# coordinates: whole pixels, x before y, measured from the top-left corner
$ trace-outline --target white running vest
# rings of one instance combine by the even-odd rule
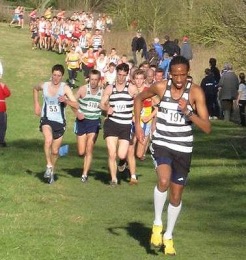
[[[109,104],[113,109],[114,110],[113,114],[108,116],[109,119],[117,123],[122,124],[131,124],[132,122],[132,117],[133,105],[134,101],[132,96],[129,94],[128,89],[128,84],[126,84],[123,90],[124,91],[118,92],[115,85],[113,85],[113,89],[109,99]]]
[[[172,150],[187,153],[192,153],[193,143],[192,122],[186,118],[179,108],[178,101],[180,100],[176,100],[171,97],[171,85],[172,83],[170,79],[167,84],[167,87],[159,105],[157,115],[156,129],[153,134],[152,142],[157,145],[166,147]],[[187,82],[186,87],[181,97],[189,101],[189,95],[191,84],[191,82]],[[190,104],[188,107],[189,110],[193,110]]]

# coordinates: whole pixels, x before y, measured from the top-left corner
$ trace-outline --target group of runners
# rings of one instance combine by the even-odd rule
[[[153,80],[159,71],[152,68],[146,62],[131,72],[128,63],[121,63],[116,66],[116,80],[104,88],[99,85],[101,74],[99,70],[93,69],[89,72],[89,78],[88,83],[80,87],[74,95],[70,87],[62,81],[65,69],[62,65],[58,64],[53,67],[50,81],[39,84],[33,88],[34,98],[34,108],[36,115],[41,116],[40,127],[44,137],[44,151],[47,165],[44,176],[50,184],[54,182],[54,174],[56,163],[66,126],[65,109],[67,105],[71,106],[74,112],[75,120],[75,133],[77,137],[78,154],[84,158],[80,181],[87,183],[93,157],[93,151],[101,125],[101,113],[105,116],[103,120],[103,136],[106,143],[108,154],[108,165],[110,176],[110,187],[116,187],[119,183],[117,176],[117,161],[127,162],[130,173],[129,183],[135,186],[138,182],[136,171],[136,157],[143,158],[147,145],[151,138],[151,143],[150,147],[157,175],[157,184],[154,190],[155,217],[152,230],[151,244],[156,247],[164,246],[164,253],[168,255],[175,255],[176,253],[173,242],[173,230],[182,206],[182,193],[187,181],[188,174],[190,167],[193,144],[192,123],[206,133],[211,132],[211,126],[208,116],[203,90],[198,85],[194,84],[189,76],[190,65],[188,60],[182,56],[176,56],[171,60],[169,79]],[[168,188],[169,190],[169,201],[167,213],[167,224],[165,232],[162,223],[162,213],[167,197]],[[39,106],[39,91],[43,91],[43,107]]]
[[[33,49],[37,48],[56,51],[59,53],[63,53],[69,51],[74,41],[79,41],[79,46],[83,49],[87,49],[93,43],[92,39],[92,31],[98,30],[100,34],[104,34],[104,32],[110,32],[112,25],[112,18],[103,14],[99,14],[96,19],[92,13],[87,13],[83,11],[80,13],[75,11],[72,16],[66,16],[66,12],[62,11],[53,16],[45,14],[39,17],[37,15],[37,10],[34,10],[30,15],[30,27],[32,42],[32,47]]]
[[[14,10],[14,11],[13,17],[9,25],[10,26],[14,25],[15,24],[21,28],[24,28],[24,16],[25,8],[22,6],[17,6]]]
[[[108,154],[109,183],[110,187],[116,187],[120,184],[117,172],[124,171],[127,165],[129,171],[129,185],[135,185],[139,183],[136,166],[136,159],[144,160],[147,149],[149,146],[157,175],[157,184],[154,190],[154,203],[155,215],[150,242],[154,247],[164,247],[164,254],[169,255],[176,255],[173,240],[173,231],[182,206],[182,193],[186,184],[190,167],[193,144],[192,122],[205,133],[210,133],[211,128],[203,90],[193,82],[189,74],[190,67],[189,60],[182,56],[178,55],[170,59],[168,78],[163,70],[145,61],[136,67],[134,62],[128,60],[126,55],[119,56],[115,48],[111,48],[111,53],[107,56],[104,49],[103,30],[97,27],[93,30],[78,19],[68,19],[55,16],[50,20],[42,17],[31,24],[31,29],[36,28],[38,42],[34,41],[33,47],[49,49],[57,48],[58,54],[67,51],[65,59],[68,71],[69,81],[65,84],[62,79],[65,71],[64,65],[59,64],[53,65],[51,80],[37,84],[33,89],[35,114],[41,117],[40,128],[44,138],[44,150],[46,161],[46,169],[43,177],[51,184],[55,181],[55,169],[66,125],[65,109],[67,105],[71,106],[74,113],[75,123],[74,130],[77,140],[77,147],[78,155],[83,157],[83,166],[81,172],[81,183],[87,183],[89,174],[93,159],[93,152],[100,129],[102,128]],[[76,75],[81,68],[83,70],[86,84],[73,91]],[[165,230],[162,223],[162,213],[169,189],[169,202],[167,212],[167,224]],[[56,29],[49,36],[46,35],[47,27]],[[39,102],[39,92],[43,92],[43,106]],[[115,75],[107,78],[106,73],[110,71]]]

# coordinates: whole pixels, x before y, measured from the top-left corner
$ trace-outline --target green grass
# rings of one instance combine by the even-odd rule
[[[5,24],[0,24],[0,53],[5,69],[4,80],[12,89],[12,96],[7,100],[8,108],[8,127],[7,138],[8,148],[0,150],[0,260],[25,259],[131,259],[169,259],[160,252],[152,250],[148,245],[153,218],[153,190],[156,180],[150,156],[143,162],[138,162],[139,186],[131,187],[123,177],[119,187],[113,189],[108,186],[107,155],[105,144],[101,132],[96,145],[93,164],[88,184],[83,185],[80,181],[82,159],[77,157],[75,136],[72,131],[74,118],[70,109],[67,110],[68,125],[64,140],[70,146],[69,155],[59,159],[57,167],[57,180],[54,185],[46,185],[42,179],[45,163],[42,147],[43,143],[42,136],[38,129],[39,119],[33,114],[32,93],[32,85],[49,78],[51,66],[64,61],[65,56],[43,51],[32,51],[30,45],[30,35],[27,29],[21,30],[9,27]],[[246,168],[246,131],[233,123],[213,122],[213,131],[211,135],[206,135],[195,129],[195,147],[189,181],[183,196],[183,208],[174,233],[177,255],[175,259],[244,259],[246,255],[245,249],[246,221],[246,190],[245,186]],[[166,220],[165,213],[162,220]]]

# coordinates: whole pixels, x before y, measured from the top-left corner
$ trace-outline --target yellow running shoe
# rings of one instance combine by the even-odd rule
[[[164,248],[164,254],[167,255],[176,255],[176,252],[174,248],[173,239],[167,239],[163,238]]]
[[[158,226],[159,225],[153,225],[152,230],[151,241],[151,245],[153,245],[155,247],[161,247],[163,244],[163,236],[162,231],[163,233],[163,227],[162,225]]]

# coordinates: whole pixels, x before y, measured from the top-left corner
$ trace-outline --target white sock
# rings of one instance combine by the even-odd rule
[[[156,186],[154,189],[154,206],[155,214],[154,225],[162,225],[162,214],[164,206],[167,196],[167,191],[163,192],[160,192]]]
[[[132,179],[136,179],[136,174],[132,174],[131,177]]]
[[[172,205],[169,203],[167,211],[167,225],[166,232],[164,234],[164,238],[167,239],[172,239],[172,235],[176,222],[177,219],[180,213],[182,205],[182,202],[180,202],[179,206],[176,207]]]

